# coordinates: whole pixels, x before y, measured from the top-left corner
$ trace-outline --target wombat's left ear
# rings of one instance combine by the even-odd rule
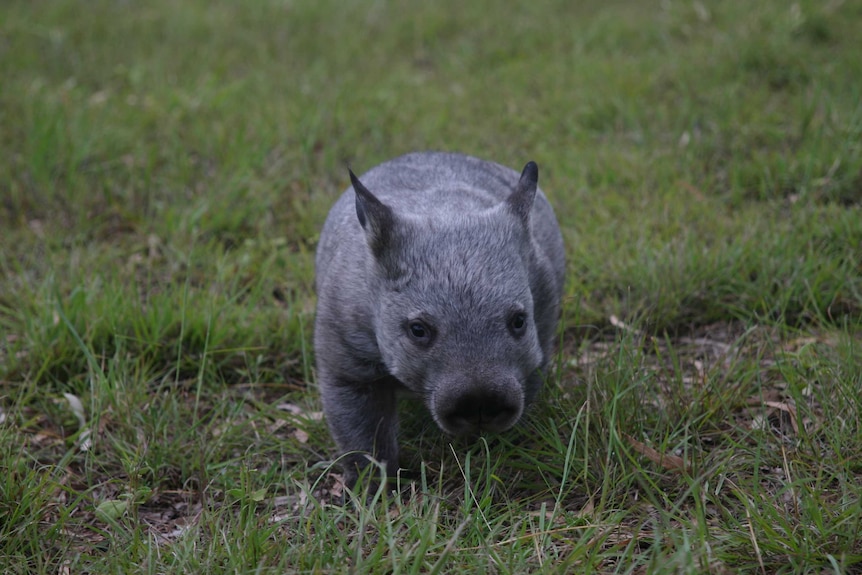
[[[531,161],[525,165],[515,191],[508,197],[507,202],[510,208],[525,224],[529,224],[529,217],[537,190],[538,180],[538,167],[535,162]]]
[[[353,172],[349,169],[351,183],[355,193],[355,207],[358,220],[365,231],[367,240],[375,257],[381,258],[385,247],[391,243],[391,237],[394,232],[395,222],[395,217],[391,209],[383,203],[363,185]]]

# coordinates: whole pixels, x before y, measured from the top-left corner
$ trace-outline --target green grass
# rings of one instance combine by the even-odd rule
[[[623,2],[390,2],[278,1],[13,2],[0,6],[0,569],[5,573],[572,573],[861,573],[862,565],[862,101],[861,2]],[[471,444],[444,438],[419,406],[404,403],[403,462],[416,478],[399,499],[381,491],[333,505],[341,490],[315,387],[312,350],[314,250],[325,212],[347,185],[346,165],[359,172],[400,153],[424,149],[458,150],[517,167],[533,159],[565,233],[569,272],[559,353],[542,398],[518,429]]]

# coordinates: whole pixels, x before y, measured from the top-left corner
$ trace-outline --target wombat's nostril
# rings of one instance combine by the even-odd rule
[[[442,419],[446,430],[452,433],[463,433],[480,430],[501,431],[508,429],[516,422],[520,415],[520,407],[514,404],[506,398],[497,394],[485,393],[470,393],[458,398],[449,410],[444,413]]]

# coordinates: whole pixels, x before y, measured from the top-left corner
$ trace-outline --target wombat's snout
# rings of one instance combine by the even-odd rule
[[[523,398],[516,389],[498,390],[471,390],[465,392],[444,394],[444,398],[435,407],[434,414],[438,424],[444,431],[455,435],[481,431],[500,432],[510,428],[520,419],[523,409]]]

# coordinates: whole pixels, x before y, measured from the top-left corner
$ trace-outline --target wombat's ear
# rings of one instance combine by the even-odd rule
[[[535,162],[531,161],[525,165],[515,190],[507,199],[509,207],[525,224],[529,223],[530,215],[537,189],[538,181],[538,167]]]
[[[390,244],[390,239],[393,233],[395,224],[395,217],[391,209],[370,192],[349,168],[350,179],[355,193],[355,204],[358,220],[365,231],[368,242],[375,257],[380,258],[386,246]]]

